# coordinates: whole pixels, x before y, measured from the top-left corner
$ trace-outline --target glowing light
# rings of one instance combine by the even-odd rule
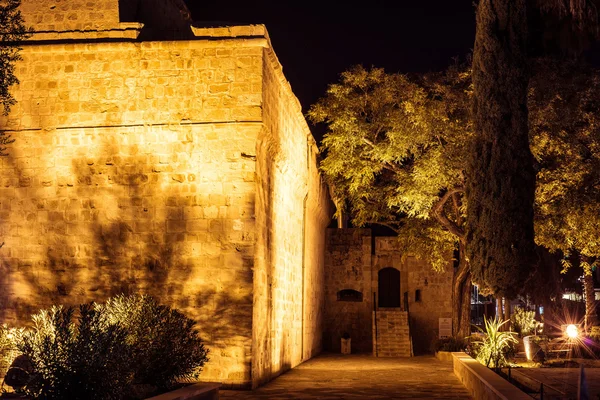
[[[569,324],[566,328],[565,332],[569,338],[573,339],[578,337],[578,333],[579,334],[577,326],[573,324]]]

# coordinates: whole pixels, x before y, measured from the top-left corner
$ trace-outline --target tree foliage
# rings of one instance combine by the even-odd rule
[[[532,139],[532,150],[539,167],[536,195],[536,241],[547,248],[567,253],[575,251],[591,259],[600,256],[600,183],[600,114],[600,73],[588,67],[572,63],[561,64],[545,62],[539,65],[541,72],[533,81],[529,97],[532,110],[530,121]]]
[[[19,52],[21,49],[18,45],[29,36],[30,30],[25,27],[19,8],[22,0],[3,0],[0,4],[0,100],[5,116],[10,111],[10,107],[16,102],[10,91],[10,87],[19,82],[14,72],[15,67],[15,63],[21,59]]]
[[[368,223],[385,224],[395,229],[404,247],[442,268],[447,260],[447,256],[461,236],[460,216],[466,211],[459,188],[464,184],[463,172],[473,136],[469,104],[472,94],[469,69],[454,66],[446,73],[411,79],[405,75],[387,74],[382,70],[356,67],[342,74],[340,82],[330,86],[326,96],[310,109],[309,116],[314,122],[327,122],[329,128],[323,142],[326,155],[321,165],[327,179],[334,188],[334,194],[347,202],[354,223],[359,227]],[[530,135],[538,171],[538,182],[536,191],[535,228],[537,243],[551,250],[569,251],[575,249],[595,261],[600,241],[595,235],[599,228],[600,173],[598,117],[596,112],[600,107],[600,75],[591,69],[573,64],[562,65],[546,59],[536,63],[528,97]],[[454,189],[457,196],[444,203],[440,201]],[[452,231],[441,221],[445,216],[449,221]],[[436,207],[441,205],[443,210],[436,214]]]
[[[462,164],[470,134],[469,104],[470,82],[469,74],[457,65],[442,74],[433,74],[416,79],[400,74],[387,74],[381,69],[356,67],[342,74],[340,82],[329,87],[327,95],[310,109],[309,116],[313,122],[327,122],[328,130],[322,144],[327,155],[320,165],[332,189],[337,204],[348,204],[355,226],[375,223],[385,225],[395,230],[405,254],[413,254],[430,262],[436,270],[444,270],[448,265],[450,257],[458,246],[458,268],[455,272],[453,286],[453,326],[455,335],[466,336],[470,329],[470,291],[471,285],[468,266],[463,258],[464,222],[463,186],[464,180]]]
[[[22,0],[4,0],[0,2],[0,104],[5,115],[9,113],[11,106],[15,104],[15,100],[10,91],[11,86],[19,83],[14,71],[16,62],[21,59],[19,52],[21,50],[18,44],[29,36],[31,30],[25,27],[22,17],[18,9]],[[6,146],[14,141],[9,134],[0,130],[0,156],[6,156]]]
[[[464,144],[470,135],[467,100],[470,87],[468,76],[458,68],[452,68],[445,74],[431,75],[417,81],[401,74],[386,74],[381,68],[366,69],[359,66],[341,74],[340,83],[330,85],[325,97],[310,108],[309,117],[315,123],[326,122],[329,130],[321,143],[327,154],[322,162],[321,167],[337,198],[346,200],[355,225],[360,226],[371,223],[386,225],[400,233],[408,248],[431,261],[438,270],[444,268],[462,230],[459,220],[463,211],[460,192],[463,184],[462,163],[466,150]],[[457,204],[446,200],[454,194]],[[439,202],[449,192],[443,203]],[[440,219],[446,219],[442,225]]]
[[[600,107],[600,75],[598,71],[577,63],[555,63],[544,62],[537,65],[541,72],[534,80],[535,89],[530,91],[529,101],[532,106],[531,122],[532,150],[539,164],[538,181],[536,192],[536,242],[550,249],[564,254],[563,273],[574,263],[582,268],[586,301],[586,325],[590,326],[596,321],[592,271],[600,256],[600,240],[598,233],[600,226],[600,118],[597,114]]]
[[[531,272],[534,261],[534,242],[533,211],[535,176],[528,137],[527,89],[528,85],[526,44],[527,38],[526,0],[481,0],[477,8],[477,27],[473,60],[473,84],[474,88],[473,111],[475,138],[467,159],[467,197],[469,205],[467,212],[467,255],[469,259],[474,282],[487,286],[494,294],[513,299]]]

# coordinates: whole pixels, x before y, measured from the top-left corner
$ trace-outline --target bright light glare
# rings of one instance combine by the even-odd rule
[[[578,329],[576,325],[572,324],[571,324],[567,326],[566,331],[567,336],[572,339],[576,338],[578,335]]]

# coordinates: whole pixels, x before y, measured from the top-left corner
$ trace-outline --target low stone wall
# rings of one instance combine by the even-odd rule
[[[453,363],[454,373],[460,380],[474,398],[480,400],[520,400],[531,399],[531,397],[471,357],[462,352],[457,352],[453,354]]]
[[[146,399],[147,400],[184,400],[182,399],[191,400],[219,400],[219,390],[220,384],[216,383],[198,383],[196,384],[190,385],[177,390],[166,393],[161,395]]]

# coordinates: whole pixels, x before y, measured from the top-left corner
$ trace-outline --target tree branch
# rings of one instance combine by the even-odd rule
[[[376,224],[387,227],[394,231],[395,233],[399,233],[399,228],[396,226],[395,226],[391,224],[395,221],[384,222],[376,221],[367,221],[364,223],[371,224]]]
[[[464,188],[460,186],[448,190],[436,203],[433,207],[432,211],[434,215],[440,224],[453,234],[457,236],[461,242],[465,240],[465,233],[462,227],[458,226],[455,222],[451,221],[444,213],[443,210],[444,206],[448,200],[450,198],[456,193],[464,192]]]

